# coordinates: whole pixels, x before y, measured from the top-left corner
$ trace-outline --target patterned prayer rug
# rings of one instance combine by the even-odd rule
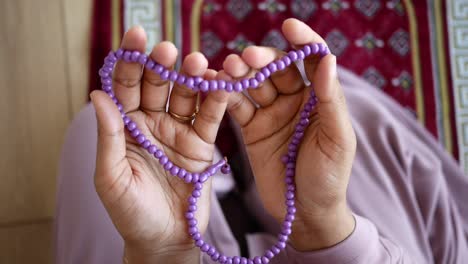
[[[260,0],[96,0],[94,6],[90,90],[99,87],[97,72],[103,58],[110,48],[117,48],[123,32],[134,24],[142,25],[148,33],[149,44],[147,50],[151,50],[152,45],[162,40],[171,40],[185,55],[192,51],[201,51],[208,57],[212,68],[220,69],[223,59],[230,53],[240,53],[246,46],[254,44],[272,46],[285,50],[290,48],[280,32],[280,27],[283,20],[290,17],[301,19],[324,37],[332,51],[338,58],[338,63],[359,75],[392,97],[414,115],[439,141],[447,150],[460,160],[461,165],[468,173],[468,2],[464,0],[439,0]],[[220,145],[229,145],[227,137],[224,132],[218,139]],[[222,130],[227,131],[229,124],[225,122]]]

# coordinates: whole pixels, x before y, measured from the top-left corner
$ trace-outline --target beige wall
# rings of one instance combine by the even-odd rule
[[[0,263],[52,263],[51,252],[51,224],[54,213],[55,201],[56,170],[61,144],[67,125],[73,116],[86,102],[87,90],[89,31],[91,8],[91,0],[0,0],[0,7],[0,239]]]

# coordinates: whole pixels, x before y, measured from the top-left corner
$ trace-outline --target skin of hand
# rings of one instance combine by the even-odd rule
[[[290,242],[298,251],[308,251],[330,247],[342,241],[354,231],[355,221],[347,205],[346,192],[356,148],[356,138],[351,123],[342,89],[337,78],[336,59],[332,54],[321,58],[312,56],[305,59],[304,64],[307,79],[311,81],[319,101],[318,105],[310,117],[311,121],[300,144],[296,164],[296,206],[297,210]],[[288,153],[288,145],[294,132],[294,128],[300,117],[299,113],[309,96],[311,88],[306,86],[295,64],[273,75],[257,90],[248,89],[248,95],[233,93],[229,98],[228,111],[240,127],[253,172],[257,188],[264,206],[267,210],[278,222],[282,223],[285,215],[285,166],[281,161],[281,156]],[[223,70],[218,73],[218,79],[238,79],[253,76],[261,68],[284,54],[272,48],[251,46],[245,49],[241,56],[229,55],[223,63]],[[310,43],[325,43],[323,39],[305,24],[295,19],[287,19],[282,26],[283,34],[292,46],[298,47]]]
[[[94,91],[90,96],[95,109],[98,123],[98,145],[95,175],[95,186],[98,194],[118,231],[125,241],[125,253],[129,263],[194,263],[200,258],[200,254],[187,233],[188,228],[184,215],[188,207],[187,200],[192,190],[193,186],[165,172],[159,162],[133,140],[125,129],[120,113],[108,95],[101,91]],[[169,82],[160,80],[158,75],[148,70],[143,70],[140,64],[119,61],[115,67],[113,82],[115,95],[123,106],[124,110],[136,123],[146,138],[163,150],[173,163],[194,172],[201,171],[212,164],[214,143],[220,122],[227,106],[228,94],[221,91],[209,94],[201,105],[196,119],[193,123],[177,120],[166,112],[166,104],[169,99],[169,111],[182,116],[190,116],[195,110],[197,93],[175,84],[171,92]],[[192,53],[185,58],[181,70],[184,74],[212,79],[216,76],[216,72],[207,68],[208,62],[201,53]],[[174,66],[177,56],[177,51],[174,45],[168,42],[162,42],[154,47],[150,56],[155,61],[169,68]],[[123,38],[121,48],[145,52],[146,36],[142,27],[134,27],[127,32]],[[197,216],[200,233],[204,232],[208,223],[211,181],[205,183],[198,205]]]

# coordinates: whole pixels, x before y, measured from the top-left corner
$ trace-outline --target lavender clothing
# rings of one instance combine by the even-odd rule
[[[356,226],[352,234],[342,242],[330,248],[311,252],[299,252],[288,246],[286,250],[273,259],[271,263],[424,263],[468,263],[468,177],[462,173],[457,164],[421,126],[403,108],[380,92],[346,70],[340,69],[339,75],[344,88],[357,138],[357,151],[348,190],[348,204],[355,214]],[[93,107],[87,106],[74,120],[67,133],[59,168],[56,219],[55,223],[56,263],[122,263],[123,243],[96,194],[93,183],[97,137],[97,130]],[[224,176],[216,177],[212,196],[210,222],[204,238],[227,255],[240,255],[239,247],[223,214],[217,198],[233,188],[232,178]],[[279,228],[277,224],[262,208],[255,186],[251,185],[243,197],[250,212],[261,224],[266,232],[246,235],[250,255],[259,255],[274,242]],[[203,255],[202,264],[214,263]],[[244,173],[250,173],[247,165]]]

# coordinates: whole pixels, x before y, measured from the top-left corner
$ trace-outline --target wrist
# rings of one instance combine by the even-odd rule
[[[156,264],[163,263],[186,264],[199,263],[200,259],[200,252],[198,248],[193,245],[181,246],[156,249],[144,249],[130,245],[126,242],[124,250],[124,264]]]
[[[332,210],[326,214],[310,216],[302,216],[294,223],[293,230],[290,241],[291,245],[298,251],[312,251],[331,247],[345,240],[354,231],[355,225],[355,219],[348,207],[345,205]]]

